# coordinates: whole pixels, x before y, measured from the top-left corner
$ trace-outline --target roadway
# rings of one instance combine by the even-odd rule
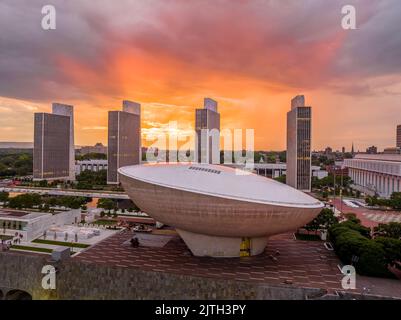
[[[77,196],[95,198],[105,198],[121,200],[125,200],[129,199],[128,195],[122,192],[114,192],[108,191],[110,192],[87,190],[79,190],[67,189],[69,190],[61,189],[44,188],[26,187],[17,187],[0,187],[0,192],[5,191],[3,192],[24,193],[37,193],[43,195],[66,196]]]

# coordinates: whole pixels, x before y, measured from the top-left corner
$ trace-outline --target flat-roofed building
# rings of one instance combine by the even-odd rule
[[[305,99],[303,95],[299,95],[292,99],[291,104],[291,109],[287,114],[287,163],[286,178],[287,184],[297,189],[305,191],[311,191],[311,106],[305,106]]]
[[[43,235],[43,233],[51,227],[68,225],[69,224],[81,222],[81,210],[77,209],[66,211],[60,211],[53,213],[34,212],[26,211],[21,211],[4,209],[0,209],[0,227],[3,235],[13,236],[17,233],[22,236],[21,240],[25,242],[31,241]]]
[[[401,148],[397,147],[388,147],[390,148],[385,148],[383,152],[385,154],[401,154]]]
[[[345,159],[344,164],[349,170],[349,175],[353,181],[354,187],[359,190],[367,194],[372,195],[376,194],[382,197],[390,197],[393,192],[401,192],[401,155],[397,154],[358,154],[352,159]]]
[[[76,161],[76,175],[78,175],[87,170],[94,172],[98,172],[102,170],[107,170],[108,162],[107,160],[99,159],[91,159],[89,160],[82,160]]]
[[[140,115],[141,106],[139,103],[128,101],[123,101],[123,111],[109,111],[108,118],[108,165],[107,180],[108,184],[119,184],[119,179],[117,171],[119,168],[124,166],[140,164],[141,158],[141,120]]]
[[[34,140],[33,163],[33,176],[34,180],[70,180],[70,123],[71,117],[56,114],[42,113],[35,113],[34,118]]]
[[[204,98],[204,109],[196,109],[195,114],[195,121],[196,139],[197,137],[196,145],[195,158],[196,162],[203,163],[217,164],[220,163],[220,115],[218,112],[218,102],[209,98]]]
[[[278,178],[286,174],[287,164],[279,162],[280,163],[257,163],[253,164],[253,172],[259,175],[264,176],[268,178]],[[322,170],[320,166],[311,166],[312,176],[321,179],[327,177],[329,172],[325,170]],[[223,166],[228,166],[228,167],[240,169],[245,170],[245,164],[226,164]]]
[[[74,127],[74,107],[71,105],[64,104],[58,103],[53,103],[52,106],[52,113],[56,115],[60,115],[70,117],[69,139],[69,180],[74,182],[75,178],[75,154]]]

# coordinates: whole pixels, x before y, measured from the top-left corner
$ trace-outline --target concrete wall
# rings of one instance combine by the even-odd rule
[[[41,270],[43,266],[51,263],[47,255],[28,255],[10,252],[0,253],[0,288],[4,296],[10,289],[17,289],[25,291],[32,295],[33,299],[305,299],[309,297],[319,297],[325,294],[325,290],[315,289],[293,288],[289,286],[270,286],[244,282],[213,279],[156,272],[125,268],[104,266],[79,262],[73,259],[57,265],[58,270],[57,277],[57,290],[42,290],[41,285],[42,277]]]

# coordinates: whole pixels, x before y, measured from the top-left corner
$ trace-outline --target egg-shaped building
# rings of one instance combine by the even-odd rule
[[[304,193],[286,185],[267,178],[224,166],[204,164],[157,163],[123,167],[119,169],[120,180],[125,190],[136,205],[156,220],[175,228],[195,256],[232,257],[259,254],[263,252],[269,236],[294,230],[306,224],[316,217],[323,206],[321,202]]]

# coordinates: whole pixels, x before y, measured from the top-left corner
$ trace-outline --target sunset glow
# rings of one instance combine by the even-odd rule
[[[107,110],[118,110],[124,98],[142,103],[142,136],[164,131],[169,121],[177,121],[182,134],[194,128],[194,109],[202,106],[204,96],[214,97],[219,103],[222,129],[251,128],[255,130],[255,149],[278,150],[285,149],[286,112],[290,109],[290,99],[297,94],[304,94],[308,105],[313,107],[313,149],[329,146],[350,149],[353,141],[360,150],[374,144],[382,148],[394,145],[394,126],[400,122],[399,114],[401,87],[400,63],[401,47],[399,32],[394,30],[398,16],[394,7],[400,8],[400,1],[348,1],[356,6],[358,14],[358,30],[342,30],[341,25],[341,1],[250,1],[121,1],[118,6],[108,1],[100,1],[95,5],[90,1],[54,1],[58,16],[57,30],[45,32],[40,27],[40,1],[20,1],[19,5],[31,8],[17,16],[18,5],[6,0],[0,4],[0,28],[2,36],[0,44],[0,141],[32,141],[33,113],[37,111],[49,111],[51,102],[56,101],[74,105],[76,116],[76,145],[89,145],[99,142],[107,143]]]

